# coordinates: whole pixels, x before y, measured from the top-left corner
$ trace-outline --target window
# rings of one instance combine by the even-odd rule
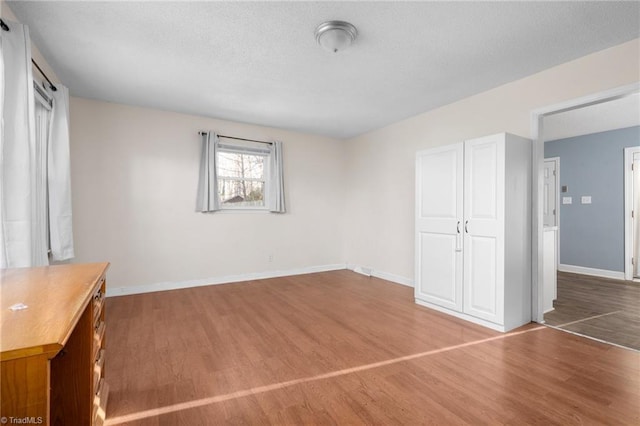
[[[248,147],[235,144],[231,145],[221,143],[217,152],[218,193],[221,209],[232,208],[266,209],[266,191],[269,183],[267,179],[268,173],[266,173],[269,164],[268,160],[269,152],[262,147]]]
[[[218,137],[214,132],[200,132],[202,139],[202,146],[196,208],[197,212],[214,212],[220,210],[262,210],[274,213],[285,213],[282,143],[278,141],[267,143],[242,140],[232,137]]]

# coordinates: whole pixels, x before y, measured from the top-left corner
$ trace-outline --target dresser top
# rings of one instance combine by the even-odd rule
[[[5,360],[46,353],[52,357],[63,347],[95,292],[98,288],[110,263],[71,264],[29,268],[0,269],[0,360]],[[16,304],[24,304],[28,308],[17,310],[9,309]]]

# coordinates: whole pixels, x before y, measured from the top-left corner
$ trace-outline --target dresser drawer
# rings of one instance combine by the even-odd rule
[[[103,425],[106,417],[106,409],[108,397],[108,386],[103,377],[100,381],[98,386],[97,391],[94,397],[93,408],[92,425]]]
[[[97,361],[99,353],[102,348],[102,343],[104,338],[106,326],[105,322],[102,320],[94,327],[93,340],[93,359]]]
[[[98,289],[94,294],[92,304],[93,302],[93,311],[94,323],[97,324],[97,322],[101,317],[104,305],[105,297],[104,278],[103,278]]]
[[[95,360],[93,374],[93,389],[98,389],[100,380],[102,377],[102,372],[104,367],[105,357],[105,350],[101,349],[98,353],[98,358]]]

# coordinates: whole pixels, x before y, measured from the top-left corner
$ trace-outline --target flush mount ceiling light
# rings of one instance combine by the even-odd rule
[[[336,53],[350,46],[355,40],[358,34],[355,26],[347,22],[341,21],[327,21],[318,26],[315,31],[316,42],[324,49],[332,53]]]

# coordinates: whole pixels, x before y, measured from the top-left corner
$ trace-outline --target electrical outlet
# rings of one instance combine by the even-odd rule
[[[273,254],[269,254],[268,257],[268,262],[271,263],[272,263],[274,259],[274,255]]]

